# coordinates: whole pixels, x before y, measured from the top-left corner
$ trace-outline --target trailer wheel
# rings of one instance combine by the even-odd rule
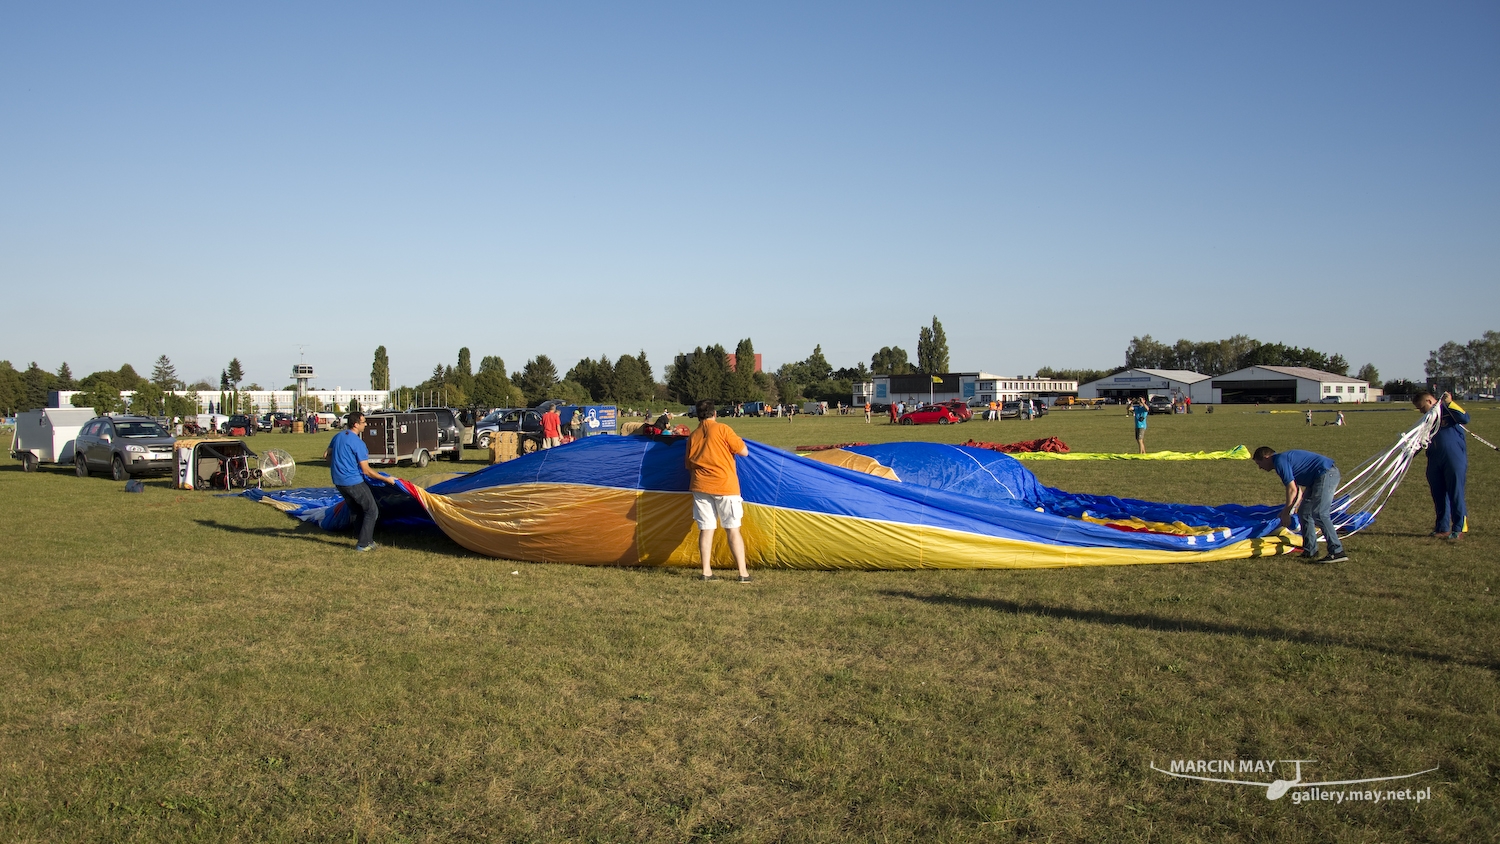
[[[428,453],[424,450],[420,450],[413,460],[413,465],[419,468],[424,468],[428,464],[429,458]]]
[[[26,453],[21,455],[21,459],[23,472],[31,473],[36,471],[38,464],[38,459],[34,454]]]
[[[87,465],[86,458],[81,454],[75,456],[75,469],[76,473],[79,478],[87,478],[89,474],[89,470]]]
[[[117,481],[127,481],[130,477],[129,473],[123,461],[117,455],[112,462],[112,478]]]

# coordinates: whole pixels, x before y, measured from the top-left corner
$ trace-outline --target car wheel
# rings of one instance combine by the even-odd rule
[[[938,420],[938,424],[945,425],[949,424],[949,420],[946,418],[941,418]]]
[[[75,456],[75,470],[78,477],[83,478],[88,477],[89,473],[86,458],[81,454]]]
[[[490,437],[487,432],[479,437],[477,444],[478,448],[486,450],[490,448]]]
[[[913,425],[913,420],[909,418],[903,418],[899,420],[899,424],[904,425]]]
[[[428,464],[429,457],[427,451],[423,450],[418,452],[413,462],[416,467],[423,468]]]
[[[116,456],[112,461],[111,469],[112,469],[111,477],[116,481],[124,481],[129,480],[130,476],[128,471],[123,461],[120,457]]]
[[[26,453],[21,456],[22,468],[24,473],[31,473],[36,471],[38,463],[38,459],[34,454]]]

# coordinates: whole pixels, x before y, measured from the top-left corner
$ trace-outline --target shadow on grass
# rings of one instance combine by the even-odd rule
[[[1119,613],[996,599],[933,594],[920,594],[908,591],[883,591],[884,595],[935,604],[987,610],[1014,615],[1027,615],[1066,619],[1101,625],[1128,627],[1159,632],[1182,632],[1237,636],[1243,638],[1315,646],[1345,647],[1402,658],[1418,659],[1445,665],[1461,665],[1500,672],[1500,662],[1391,646],[1310,632],[1263,627],[1253,627],[1137,613]]]
[[[223,523],[212,519],[195,519],[196,523],[203,527],[245,535],[292,539],[312,542],[323,545],[336,545],[340,546],[348,544],[341,534],[333,534],[301,522],[285,528],[271,527],[247,527]]]
[[[249,527],[224,523],[210,519],[196,519],[196,523],[203,527],[246,535],[299,540],[334,547],[348,547],[354,538],[353,531],[333,533],[302,521],[288,527]],[[467,557],[475,555],[454,542],[434,526],[430,529],[416,528],[396,530],[377,529],[375,537],[379,545],[406,550],[412,550],[454,557]],[[391,541],[399,537],[399,547]]]

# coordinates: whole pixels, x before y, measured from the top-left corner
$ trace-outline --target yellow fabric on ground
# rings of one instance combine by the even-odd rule
[[[894,470],[881,464],[873,458],[841,449],[830,449],[801,455],[805,458],[867,474],[872,474],[894,480],[900,480]]]
[[[1229,459],[1250,459],[1251,453],[1243,444],[1228,450],[1205,452],[1186,452],[1164,451],[1144,453],[1087,453],[1079,452],[1062,454],[1047,452],[1026,452],[1009,455],[1021,460],[1206,460]]]

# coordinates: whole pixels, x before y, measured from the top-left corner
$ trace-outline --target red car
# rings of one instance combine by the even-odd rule
[[[957,415],[952,407],[942,404],[925,406],[909,412],[899,417],[899,423],[904,425],[923,424],[955,424],[964,420]]]
[[[972,410],[966,402],[959,400],[952,400],[944,403],[960,421],[966,422],[972,420]]]

